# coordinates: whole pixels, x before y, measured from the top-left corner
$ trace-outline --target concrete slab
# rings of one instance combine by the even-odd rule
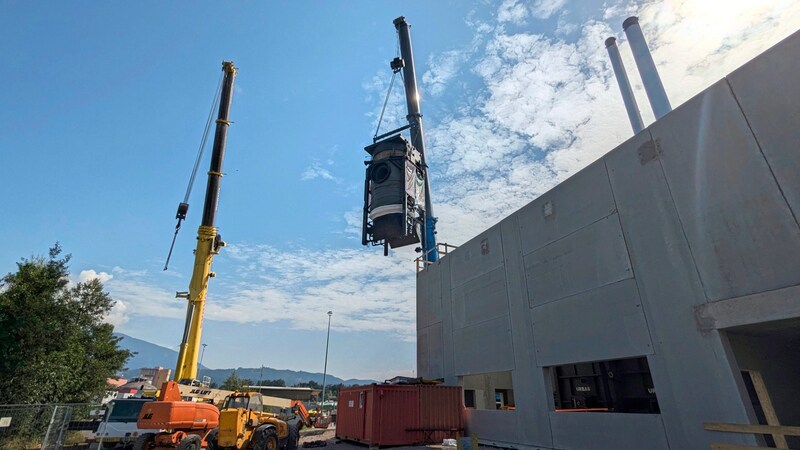
[[[616,211],[605,167],[602,161],[597,161],[571,177],[518,211],[521,240],[521,247],[523,254],[527,254],[559,239],[607,216]]]
[[[800,231],[751,132],[727,82],[723,80],[713,85],[649,127],[658,147],[660,160],[679,216],[708,299],[714,301],[800,284]]]
[[[536,360],[538,365],[543,367],[574,363],[642,356],[653,353],[648,327],[642,309],[635,280],[628,279],[553,302],[533,308],[531,312],[533,325],[534,339],[536,343]]]
[[[633,276],[618,217],[614,214],[591,224],[563,238],[524,256],[524,261],[530,307],[539,305],[629,278]]]

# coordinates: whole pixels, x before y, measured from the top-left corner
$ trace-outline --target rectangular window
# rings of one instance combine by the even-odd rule
[[[465,389],[464,392],[464,403],[466,408],[475,408],[475,390],[469,389]]]
[[[465,407],[486,410],[498,410],[507,411],[515,409],[512,375],[510,371],[461,376],[459,379],[464,391]]]
[[[652,379],[646,357],[569,364],[551,367],[555,404],[556,412],[603,412],[656,414],[660,412]]]

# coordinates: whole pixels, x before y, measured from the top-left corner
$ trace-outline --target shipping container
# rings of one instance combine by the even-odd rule
[[[339,393],[336,429],[336,438],[354,441],[374,446],[390,446],[440,443],[446,438],[455,438],[463,434],[463,418],[464,412],[462,387],[425,385],[371,384],[373,385],[342,388]]]

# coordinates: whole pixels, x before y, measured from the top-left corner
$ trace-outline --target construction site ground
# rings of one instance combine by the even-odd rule
[[[327,429],[305,429],[301,431],[301,436],[299,442],[299,448],[302,449],[305,442],[320,441],[324,441],[327,445],[323,447],[310,447],[313,448],[318,448],[321,450],[367,450],[370,448],[368,445],[355,442],[338,440],[335,436],[336,428],[329,428]],[[455,446],[444,446],[439,443],[439,445],[426,445],[410,446],[394,447],[406,450],[438,449],[439,450],[456,450]],[[390,447],[380,447],[383,448],[392,448]]]

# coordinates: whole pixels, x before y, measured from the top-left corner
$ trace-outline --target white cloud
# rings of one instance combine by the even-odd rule
[[[223,295],[217,294],[214,301],[207,304],[208,318],[241,322],[269,322],[287,320],[297,329],[319,330],[324,328],[325,322],[309,321],[309,317],[324,317],[325,311],[332,310],[337,317],[337,331],[385,331],[411,340],[415,333],[415,301],[413,249],[402,249],[385,258],[381,252],[370,249],[346,249],[314,250],[299,248],[289,251],[280,251],[268,245],[236,245],[228,248],[226,254],[243,266],[236,270],[237,278]]]
[[[534,4],[531,9],[531,15],[536,18],[541,19],[546,19],[550,17],[554,14],[566,4],[566,0],[537,0]]]
[[[459,72],[460,68],[468,58],[469,54],[465,51],[456,50],[452,51],[448,51],[434,57],[429,58],[428,63],[429,69],[423,75],[422,80],[425,84],[428,92],[433,96],[437,96],[443,93],[449,81],[453,79]]]
[[[579,26],[580,36],[572,41],[531,33],[509,33],[499,26],[483,50],[474,52],[474,58],[466,62],[484,80],[484,87],[461,106],[450,107],[460,113],[442,119],[428,131],[435,212],[439,219],[439,232],[442,239],[458,244],[480,232],[595,160],[629,137],[631,132],[603,43],[606,37],[614,35],[621,25],[590,20]],[[674,106],[678,105],[793,31],[800,25],[800,6],[787,2],[738,2],[710,5],[705,2],[653,2],[634,9],[634,3],[617,2],[605,9],[605,18],[636,10]],[[646,122],[654,120],[624,39],[619,44]],[[554,12],[565,2],[536,2],[535,7]]]
[[[79,275],[79,281],[83,283],[94,279],[98,279],[101,283],[105,284],[105,283],[113,278],[113,275],[105,272],[99,272],[99,273],[92,269],[81,271]]]
[[[301,176],[301,180],[307,181],[319,178],[332,181],[337,181],[337,179],[333,176],[329,170],[325,168],[318,162],[314,162],[311,166],[307,167],[304,171]]]
[[[111,311],[104,317],[105,322],[109,323],[115,327],[119,327],[129,321],[127,306],[123,301],[116,300],[113,305]]]
[[[504,0],[497,12],[497,19],[499,23],[510,22],[517,25],[524,24],[526,18],[530,14],[525,4],[516,0]]]

